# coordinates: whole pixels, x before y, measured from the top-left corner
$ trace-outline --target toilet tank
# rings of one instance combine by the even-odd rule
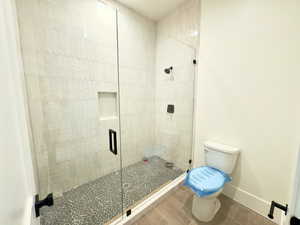
[[[228,174],[231,174],[235,166],[240,150],[239,148],[234,147],[213,142],[209,141],[208,141],[204,143],[205,159],[207,166],[210,166],[220,170]]]

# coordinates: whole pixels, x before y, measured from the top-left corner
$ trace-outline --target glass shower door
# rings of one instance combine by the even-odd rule
[[[42,199],[50,193],[54,194],[54,206],[41,208],[41,225],[94,224],[104,224],[122,214],[122,200],[120,156],[118,78],[117,41],[116,11],[97,0],[80,1],[76,0],[62,0],[58,1],[38,0],[16,0],[27,91],[36,163],[39,191],[39,198]]]
[[[156,36],[154,27],[149,24],[145,26],[140,26],[125,13],[119,12],[118,28],[119,32],[118,37],[120,61],[119,65],[120,71],[119,75],[121,131],[122,159],[123,206],[124,212],[131,209],[164,186],[185,173],[190,167],[190,161],[192,153],[193,118],[195,66],[193,61],[195,57],[195,49],[176,40],[165,36]]]

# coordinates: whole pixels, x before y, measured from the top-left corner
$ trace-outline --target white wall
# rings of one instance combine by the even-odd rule
[[[30,144],[26,124],[23,88],[19,49],[17,37],[16,26],[15,7],[12,0],[0,1],[0,59],[0,100],[1,104],[0,111],[0,177],[1,181],[0,190],[1,201],[0,208],[0,224],[19,225],[29,225],[31,218],[31,208],[33,205],[33,197],[34,191],[33,172],[30,151]]]
[[[195,157],[198,161],[197,166],[203,162],[203,142],[208,139],[239,147],[243,150],[234,175],[230,195],[248,197],[257,203],[249,203],[249,207],[258,207],[259,201],[262,205],[258,211],[265,213],[269,201],[274,200],[285,203],[289,200],[292,170],[295,165],[295,157],[300,141],[299,123],[300,107],[299,101],[300,93],[300,68],[299,64],[300,52],[299,12],[300,2],[295,0],[253,1],[239,0],[203,0],[201,8],[201,32],[199,58],[200,62],[199,68],[197,121],[196,144],[197,151]]]

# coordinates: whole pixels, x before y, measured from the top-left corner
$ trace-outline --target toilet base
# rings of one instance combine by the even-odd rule
[[[197,218],[199,221],[208,222],[212,220],[220,208],[221,206],[220,200],[215,197],[212,198],[208,197],[204,197],[202,198],[195,195],[194,195],[193,199],[192,212],[193,216]]]

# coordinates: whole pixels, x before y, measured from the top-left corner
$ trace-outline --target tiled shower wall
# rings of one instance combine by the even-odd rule
[[[196,66],[192,64],[195,58],[199,40],[200,4],[200,0],[191,0],[179,7],[173,12],[157,23],[157,31],[156,64],[156,95],[155,99],[156,107],[156,132],[155,147],[161,156],[169,161],[173,162],[179,167],[183,169],[188,168],[188,162],[191,157],[193,126],[194,81],[196,70]],[[175,114],[167,113],[167,105],[172,103],[175,107]],[[164,69],[172,66],[174,70],[169,74],[164,73]]]
[[[200,30],[199,31],[200,23],[200,0],[189,0],[167,16],[158,22],[157,31],[157,36],[162,36],[170,38],[176,40],[193,48],[197,50],[199,46]]]
[[[121,131],[122,165],[125,167],[141,160],[146,154],[153,152],[155,123],[155,60],[156,36],[156,23],[137,14],[132,13],[129,9],[119,4],[115,5],[119,10],[119,43],[120,65],[120,105]]]
[[[26,81],[27,85],[35,154],[38,170],[40,192],[42,196],[52,191],[57,195],[74,187],[92,180],[118,169],[120,165],[119,158],[108,151],[108,129],[112,128],[118,131],[118,120],[112,117],[99,118],[99,100],[100,92],[109,93],[114,97],[118,91],[117,86],[117,64],[116,15],[114,10],[110,9],[97,0],[61,0],[57,1],[39,0],[16,0],[17,4]],[[141,114],[145,107],[154,108],[154,79],[153,72],[155,49],[155,24],[132,12],[124,10],[120,15],[119,31],[120,43],[120,70],[122,74],[120,96],[122,100],[121,113],[123,122],[122,136],[124,140],[124,154],[131,154],[125,162],[129,164],[142,159],[137,149],[146,149],[153,144],[154,128],[152,121],[144,119],[150,117],[151,110]],[[147,135],[140,137],[142,132],[147,130]],[[138,138],[144,141],[137,143]]]
[[[18,12],[25,76],[27,85],[35,154],[38,170],[40,193],[43,196],[51,191],[58,195],[67,190],[119,169],[119,158],[108,151],[108,129],[113,128],[119,132],[118,119],[112,117],[100,118],[99,107],[100,96],[117,96],[117,52],[115,11],[105,6],[98,0],[16,0]],[[192,134],[192,112],[194,68],[191,62],[194,56],[199,33],[198,28],[199,0],[191,0],[157,24],[110,0],[119,10],[120,100],[122,160],[124,166],[137,162],[145,156],[159,155],[185,169],[191,152]],[[164,74],[163,68],[174,65],[173,80]],[[175,104],[175,115],[170,115],[166,113],[166,104]]]

